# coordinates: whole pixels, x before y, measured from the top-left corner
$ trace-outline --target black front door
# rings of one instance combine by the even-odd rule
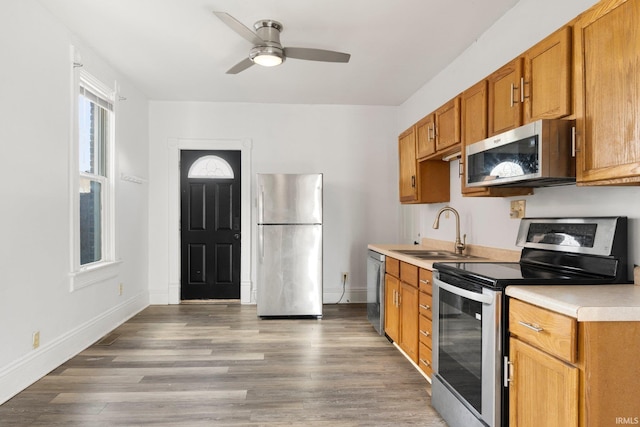
[[[240,260],[241,164],[241,151],[182,150],[180,155],[181,215],[181,300],[204,299],[240,299]]]

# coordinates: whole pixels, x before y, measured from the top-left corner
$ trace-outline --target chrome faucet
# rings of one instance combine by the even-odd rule
[[[445,208],[440,209],[433,224],[434,229],[439,229],[439,221],[440,217],[443,212],[448,211],[452,212],[455,216],[456,222],[456,230],[455,249],[455,253],[461,255],[466,246],[466,233],[461,242],[460,235],[460,225],[459,214],[454,208],[447,206],[443,207]]]

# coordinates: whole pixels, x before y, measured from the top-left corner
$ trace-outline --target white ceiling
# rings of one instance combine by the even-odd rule
[[[37,0],[86,44],[129,79],[152,100],[176,100],[265,103],[380,105],[400,105],[470,45],[519,0]],[[236,75],[225,74],[226,70],[247,56],[251,45],[211,13],[215,10],[227,12],[251,29],[257,20],[274,19],[285,26],[280,38],[283,46],[320,48],[351,53],[349,64],[328,63],[290,59],[278,67],[264,68],[256,65]]]

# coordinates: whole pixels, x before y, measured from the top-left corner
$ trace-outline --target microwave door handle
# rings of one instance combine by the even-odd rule
[[[446,290],[454,294],[480,303],[489,304],[493,303],[493,298],[491,295],[481,294],[457,287],[444,282],[438,279],[434,279],[434,283],[436,283],[439,288]]]

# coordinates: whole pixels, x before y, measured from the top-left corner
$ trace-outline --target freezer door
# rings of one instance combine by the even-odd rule
[[[257,310],[258,316],[322,316],[322,225],[258,225],[258,240]]]
[[[322,224],[322,174],[257,174],[258,207],[257,218],[257,224]]]

